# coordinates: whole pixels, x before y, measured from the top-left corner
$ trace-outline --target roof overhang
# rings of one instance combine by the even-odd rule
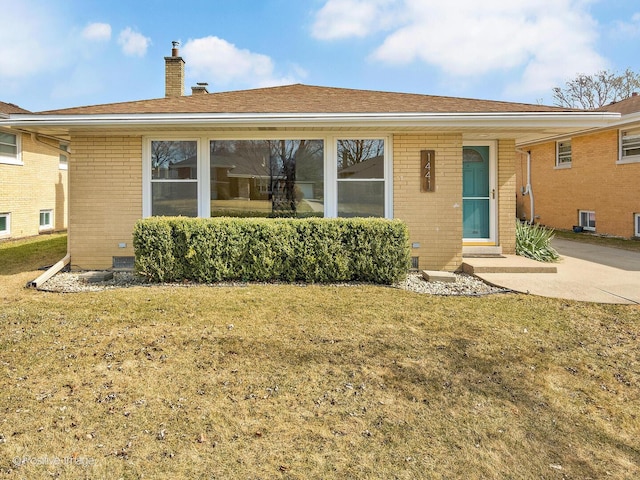
[[[620,121],[621,114],[611,112],[516,112],[502,113],[484,112],[480,113],[190,113],[57,115],[29,114],[11,114],[8,119],[0,119],[0,125],[49,135],[66,136],[73,133],[90,132],[123,131],[131,132],[169,131],[174,132],[207,129],[251,129],[260,130],[307,129],[334,130],[345,128],[400,130],[427,129],[440,132],[459,132],[469,137],[479,136],[497,138],[514,138],[518,144],[575,132],[608,127]]]

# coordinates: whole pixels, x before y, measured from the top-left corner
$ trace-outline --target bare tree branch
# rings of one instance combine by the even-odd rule
[[[594,109],[628,98],[635,91],[640,90],[640,75],[628,69],[622,74],[604,70],[591,75],[580,74],[570,81],[566,83],[564,88],[556,87],[552,89],[553,93],[554,105],[571,108]]]

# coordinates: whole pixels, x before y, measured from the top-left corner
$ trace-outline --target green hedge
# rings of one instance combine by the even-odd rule
[[[206,283],[232,280],[255,281],[302,281],[313,283],[356,281],[391,284],[406,276],[409,265],[408,229],[403,222],[396,220],[372,219],[301,219],[219,218],[199,219],[179,217],[151,217],[137,222],[134,229],[135,264],[138,273],[154,281],[169,282],[187,280]]]

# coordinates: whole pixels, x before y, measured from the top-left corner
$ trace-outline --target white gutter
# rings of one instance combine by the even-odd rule
[[[209,113],[103,114],[54,114],[50,115],[12,114],[8,120],[0,120],[0,124],[22,127],[45,126],[80,126],[159,125],[179,123],[185,125],[207,125],[226,124],[247,126],[273,124],[280,126],[297,125],[352,124],[394,126],[419,126],[494,127],[545,127],[556,126],[559,121],[566,127],[582,127],[586,128],[603,127],[620,120],[620,114],[611,112],[519,112],[499,113],[485,112],[483,113],[299,113],[270,113],[266,114],[248,113]]]
[[[26,285],[27,288],[38,288],[53,276],[64,268],[70,261],[70,255],[68,252],[65,257],[52,266],[42,274],[32,281],[28,282]]]

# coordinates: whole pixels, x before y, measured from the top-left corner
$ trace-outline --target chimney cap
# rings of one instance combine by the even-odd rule
[[[175,48],[179,46],[180,44],[180,42],[178,41],[172,41],[172,45],[174,49]]]
[[[197,82],[195,83],[199,86],[208,86],[208,83],[206,82]]]

